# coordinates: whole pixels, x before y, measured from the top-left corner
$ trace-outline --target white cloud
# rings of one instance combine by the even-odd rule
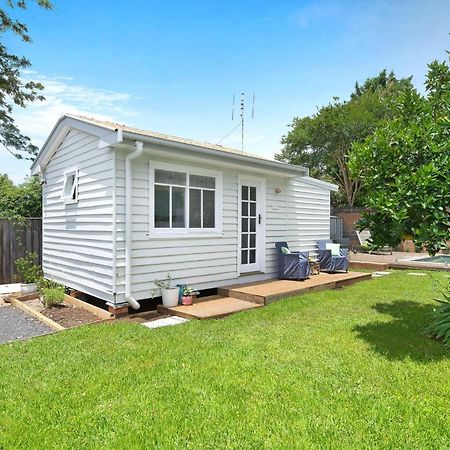
[[[130,105],[134,99],[131,95],[127,93],[95,88],[79,84],[72,77],[52,76],[46,76],[30,70],[23,72],[24,80],[31,79],[44,85],[45,89],[43,93],[46,99],[42,102],[31,103],[25,108],[15,108],[13,116],[17,125],[23,134],[30,137],[33,144],[39,147],[44,143],[55,123],[65,113],[80,114],[88,116],[93,116],[106,120],[126,122],[126,119],[136,115],[137,111]],[[0,173],[7,173],[14,182],[22,182],[29,173],[30,161],[15,159],[5,148],[0,148]]]
[[[22,132],[31,138],[33,143],[38,146],[42,145],[55,123],[64,113],[81,114],[89,116],[93,116],[107,120],[122,120],[138,114],[130,105],[132,98],[131,94],[103,89],[94,88],[76,83],[71,77],[51,76],[44,76],[32,71],[24,72],[25,79],[29,78],[42,83],[45,87],[43,94],[46,97],[44,101],[30,104],[24,109],[16,108],[14,115],[17,124]]]

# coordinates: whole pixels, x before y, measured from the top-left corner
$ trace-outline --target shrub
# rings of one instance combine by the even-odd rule
[[[42,294],[43,302],[45,307],[51,307],[60,304],[64,301],[65,292],[63,287],[61,286],[62,287],[50,288],[44,288]]]
[[[446,347],[450,348],[450,283],[441,290],[442,298],[440,299],[434,299],[441,305],[435,308],[431,314],[431,324],[426,328],[426,332],[431,336],[442,340]]]
[[[42,275],[42,271],[40,265],[36,262],[38,261],[38,257],[37,253],[33,252],[28,252],[24,257],[16,260],[16,276],[21,282],[29,284],[38,282]]]

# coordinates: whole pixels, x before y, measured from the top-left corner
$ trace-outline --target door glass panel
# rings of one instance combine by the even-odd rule
[[[256,246],[257,240],[257,233],[256,229],[257,219],[257,210],[256,187],[252,186],[241,186],[241,214],[242,218],[241,237],[241,265],[253,265],[253,268],[248,267],[248,271],[254,268],[257,268],[256,264],[257,260],[257,250]]]
[[[170,187],[166,186],[154,185],[155,199],[154,207],[155,209],[154,215],[155,227],[158,228],[170,228],[169,215],[169,207],[170,207],[169,203]]]
[[[185,228],[185,188],[176,187],[172,187],[172,228]]]

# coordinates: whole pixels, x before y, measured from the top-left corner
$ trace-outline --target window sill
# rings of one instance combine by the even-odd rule
[[[200,233],[202,232],[180,233],[174,233],[166,232],[168,233],[160,232],[146,232],[148,239],[178,239],[176,238],[184,239],[193,238],[198,239],[205,238],[218,238],[223,237],[223,232],[208,232]]]

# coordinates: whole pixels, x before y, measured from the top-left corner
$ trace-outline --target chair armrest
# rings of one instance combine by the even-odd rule
[[[321,260],[331,258],[331,250],[317,250],[318,256],[318,261],[320,262]]]
[[[340,248],[340,256],[346,257],[348,258],[349,253],[349,249],[345,248]]]

